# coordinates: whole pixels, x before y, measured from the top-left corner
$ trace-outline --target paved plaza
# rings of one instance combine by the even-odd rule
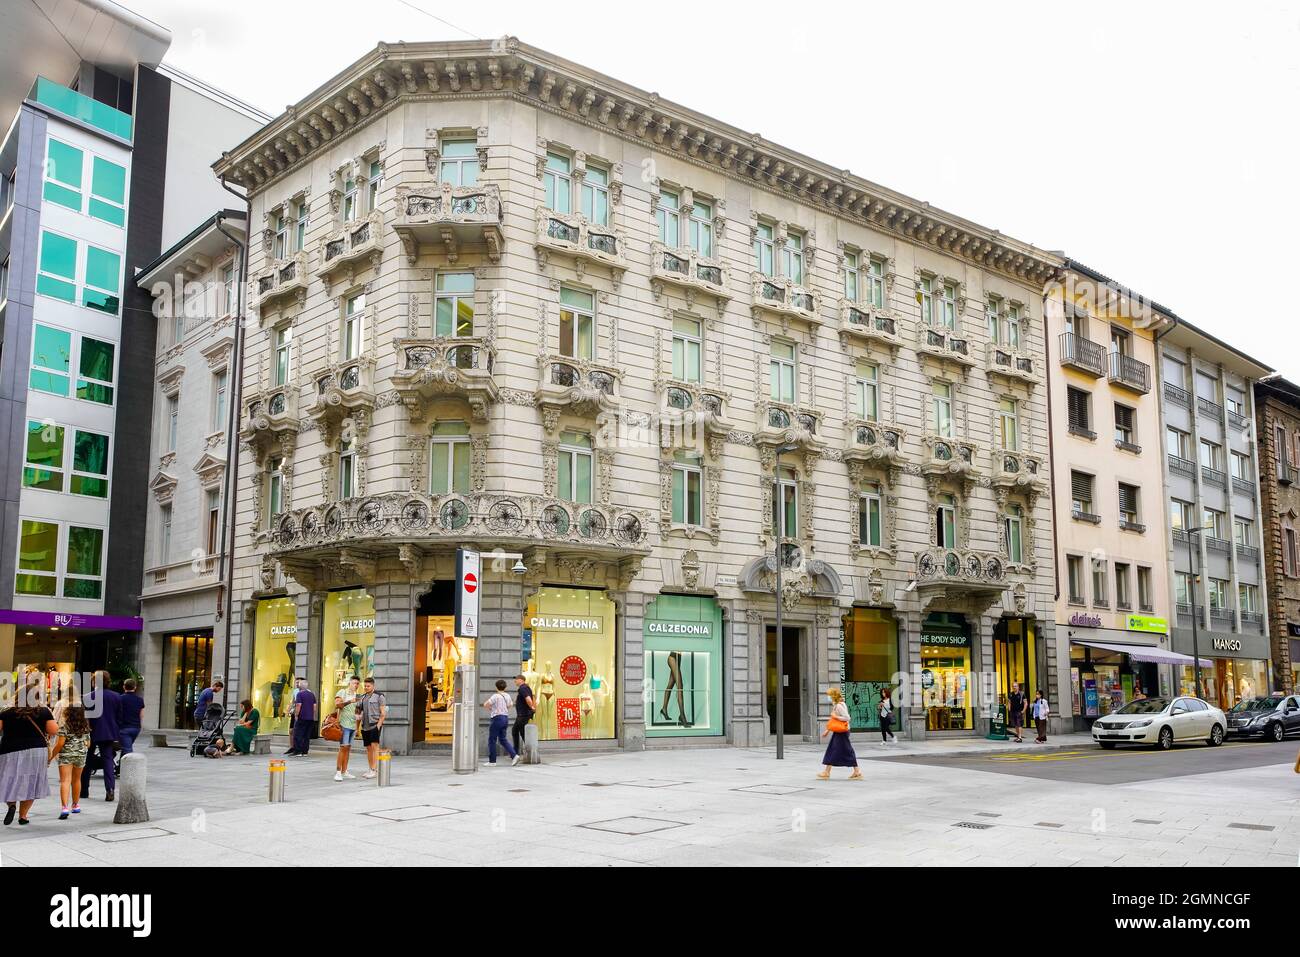
[[[116,826],[97,777],[82,815],[60,823],[56,798],[37,804],[31,826],[0,831],[0,865],[72,867],[110,865],[220,866],[337,865],[340,860],[397,865],[485,865],[523,858],[533,865],[1108,865],[1295,866],[1300,854],[1300,777],[1292,772],[1296,745],[1230,744],[1219,749],[1179,748],[1170,753],[1098,751],[1084,735],[1069,735],[1039,747],[968,740],[897,745],[858,744],[866,781],[849,782],[840,768],[831,781],[816,780],[821,747],[802,743],[789,746],[779,763],[773,749],[694,749],[554,756],[543,764],[452,773],[446,754],[393,758],[393,786],[380,789],[371,781],[333,782],[333,753],[288,759],[285,804],[267,803],[267,757],[196,760],[180,749],[143,749],[149,763],[150,823]]]

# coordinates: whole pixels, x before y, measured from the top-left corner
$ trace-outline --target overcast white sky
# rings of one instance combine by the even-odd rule
[[[1045,249],[1061,249],[1300,381],[1300,313],[1295,295],[1300,194],[1300,3],[988,2],[719,3],[665,1],[576,6],[512,0],[453,5],[434,0],[120,0],[123,4],[170,29],[174,39],[167,61],[275,115],[381,41],[489,38],[508,34]]]

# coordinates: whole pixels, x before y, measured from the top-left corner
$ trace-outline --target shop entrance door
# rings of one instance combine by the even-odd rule
[[[782,685],[784,734],[802,735],[805,705],[802,676],[803,672],[801,657],[801,628],[782,627],[782,650],[785,673],[783,684],[778,682],[776,667],[776,627],[768,625],[766,629],[766,705],[768,712],[770,733],[775,734],[777,730],[776,720],[778,684]]]
[[[450,700],[455,668],[461,661],[461,648],[454,639],[454,581],[437,581],[432,583],[430,591],[419,597],[412,653],[415,673],[412,715],[412,743],[451,744],[452,718]],[[462,663],[472,663],[472,658]]]
[[[167,636],[163,667],[161,705],[159,723],[161,727],[193,730],[196,726],[193,714],[199,694],[211,684],[212,636],[210,632],[202,634],[175,634]]]

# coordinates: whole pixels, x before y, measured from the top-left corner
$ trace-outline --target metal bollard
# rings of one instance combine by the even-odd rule
[[[281,760],[272,760],[269,764],[269,778],[268,801],[272,803],[280,803],[284,801],[285,762]]]
[[[378,752],[377,761],[377,783],[379,787],[385,787],[390,786],[391,780],[391,758],[392,754],[391,750],[386,749],[382,749]]]
[[[524,756],[523,763],[530,764],[540,764],[541,760],[539,744],[539,727],[534,723],[530,722],[524,730],[523,752]]]

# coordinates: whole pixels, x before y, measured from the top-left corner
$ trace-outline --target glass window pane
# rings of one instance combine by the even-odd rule
[[[125,194],[125,168],[95,156],[93,160],[92,179],[92,193],[96,196],[110,201],[117,204],[124,204]]]
[[[431,481],[430,490],[432,494],[445,494],[449,492],[449,469],[450,443],[442,442],[433,442],[431,452]]]
[[[560,300],[562,304],[586,311],[592,311],[594,302],[592,293],[562,286]]]
[[[63,490],[63,468],[65,431],[63,427],[37,421],[28,421],[27,432],[26,466],[23,471],[23,486],[58,492]]]
[[[470,443],[464,442],[458,442],[453,445],[453,462],[452,491],[459,493],[467,493],[470,489],[471,451]]]
[[[19,568],[30,571],[57,572],[57,545],[59,528],[57,523],[23,520],[21,524],[19,560]]]
[[[676,524],[685,524],[685,486],[686,472],[681,469],[674,469],[672,473],[672,521]]]
[[[108,450],[109,444],[108,436],[77,430],[74,444],[74,470],[99,475],[107,475]]]
[[[68,552],[66,569],[69,574],[101,575],[103,530],[99,529],[70,526],[68,530]]]
[[[577,329],[578,341],[577,356],[583,358],[590,359],[594,358],[594,344],[592,320],[590,316],[579,316]]]
[[[560,451],[558,458],[558,494],[561,499],[571,500],[573,495],[572,484],[572,461],[574,453],[566,451]]]
[[[47,157],[46,178],[79,190],[82,182],[83,154],[81,150],[53,139],[49,139],[47,149]]]
[[[76,271],[77,241],[49,232],[43,232],[39,269],[45,273],[75,281]]]
[[[446,273],[440,272],[437,276],[437,292],[473,292],[475,287],[475,278],[473,273]]]
[[[117,254],[88,245],[86,260],[86,284],[96,288],[115,293],[119,290],[121,267],[121,259]]]
[[[453,327],[453,314],[455,306],[455,298],[437,298],[435,306],[435,336],[440,337],[451,336]]]
[[[455,335],[462,337],[471,337],[474,333],[474,308],[472,300],[467,298],[458,298],[457,303],[457,309]]]
[[[576,492],[575,501],[589,504],[592,500],[592,456],[584,454],[576,457]]]

